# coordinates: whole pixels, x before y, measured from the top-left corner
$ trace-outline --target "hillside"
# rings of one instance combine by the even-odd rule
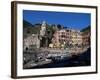
[[[23,29],[24,33],[23,31],[24,35],[32,34],[36,34],[39,33],[41,24],[36,24],[32,25],[32,24],[25,20],[23,20]]]
[[[32,27],[33,25],[27,21],[25,20],[23,20],[23,25],[24,29],[26,27]]]
[[[81,32],[91,31],[89,30],[91,29],[90,25],[89,26],[81,30]]]

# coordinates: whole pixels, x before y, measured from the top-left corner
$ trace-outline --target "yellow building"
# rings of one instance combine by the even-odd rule
[[[71,30],[70,37],[70,43],[73,45],[82,45],[82,33],[79,31],[75,30]]]

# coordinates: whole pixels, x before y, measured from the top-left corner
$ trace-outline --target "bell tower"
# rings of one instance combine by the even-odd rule
[[[41,26],[40,35],[43,36],[46,34],[46,23],[47,22],[43,21]]]

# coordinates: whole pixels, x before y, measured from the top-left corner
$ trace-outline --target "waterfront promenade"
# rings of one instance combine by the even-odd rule
[[[59,67],[64,67],[65,65],[65,67],[69,66],[73,66],[78,65],[76,66],[80,65],[78,66],[83,65],[89,64],[88,65],[90,64],[90,49],[89,49],[84,52],[80,54],[75,55],[77,54],[70,54],[68,50],[62,49],[63,50],[52,49],[48,49],[44,48],[46,49],[35,50],[37,51],[24,52],[24,64],[23,68],[25,69],[36,68],[40,68],[44,67],[42,68],[48,67],[46,68],[50,67],[54,67],[52,66]]]

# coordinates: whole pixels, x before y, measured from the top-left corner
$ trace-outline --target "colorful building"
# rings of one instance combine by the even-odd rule
[[[82,42],[83,46],[85,46],[89,47],[90,45],[90,37],[91,33],[90,35],[90,30],[85,30],[87,31],[82,32]]]
[[[76,30],[71,30],[70,37],[70,43],[73,45],[79,45],[77,46],[82,45],[82,33],[80,31]]]
[[[78,46],[82,45],[82,33],[80,31],[69,29],[60,29],[62,30],[57,30],[54,34],[52,39],[52,43],[58,45],[63,44],[69,46],[70,45],[74,45],[72,46],[77,45]]]

